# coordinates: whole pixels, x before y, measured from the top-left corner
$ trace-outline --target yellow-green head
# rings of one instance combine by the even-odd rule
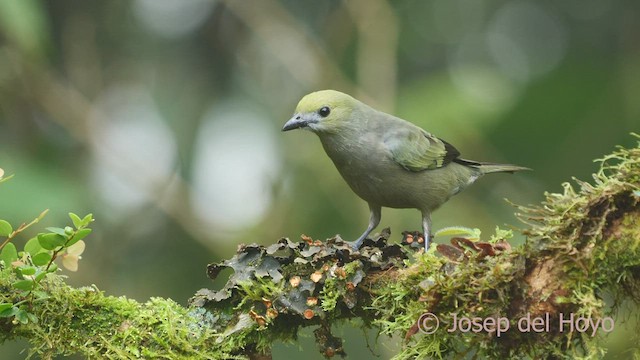
[[[301,128],[308,129],[316,133],[338,131],[342,125],[350,121],[351,117],[353,111],[359,103],[357,100],[350,96],[341,92],[333,90],[323,90],[308,94],[300,100],[293,116],[284,126],[282,130],[285,131]]]

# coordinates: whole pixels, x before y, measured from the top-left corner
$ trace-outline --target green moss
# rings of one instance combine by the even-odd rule
[[[344,292],[337,288],[338,281],[334,278],[326,280],[322,290],[320,294],[322,299],[321,304],[323,311],[328,312],[333,311],[337,305],[338,301],[340,297]]]
[[[61,276],[51,275],[44,281],[44,288],[49,296],[29,307],[39,321],[23,325],[14,324],[4,319],[2,335],[4,339],[23,337],[28,339],[32,345],[30,355],[48,358],[58,355],[70,355],[80,353],[89,358],[125,359],[146,358],[192,358],[217,359],[230,357],[238,349],[223,343],[217,343],[213,332],[207,328],[194,328],[190,325],[196,321],[185,308],[171,300],[154,298],[145,303],[141,303],[122,297],[108,297],[94,287],[88,287],[73,289],[64,284]],[[1,302],[14,302],[22,295],[5,287],[0,298]],[[3,270],[0,274],[0,284],[6,284],[12,280],[13,274],[9,271]]]

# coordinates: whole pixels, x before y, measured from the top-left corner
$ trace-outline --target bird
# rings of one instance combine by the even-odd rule
[[[375,109],[347,94],[334,90],[321,90],[306,95],[299,102],[292,117],[284,124],[282,131],[301,129],[309,130],[317,135],[326,153],[332,161],[340,174],[355,194],[368,203],[370,214],[367,228],[358,239],[350,244],[356,250],[360,249],[365,239],[380,224],[382,207],[405,209],[417,209],[421,211],[425,250],[429,248],[431,225],[431,213],[455,195],[486,174],[504,172],[510,173],[531,169],[515,165],[480,162],[461,158],[460,153],[454,146],[408,121]]]

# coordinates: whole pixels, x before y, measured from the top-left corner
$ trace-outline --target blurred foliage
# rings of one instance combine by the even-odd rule
[[[333,88],[348,92],[373,106],[408,119],[454,144],[467,157],[479,160],[516,163],[536,170],[515,176],[493,175],[453,199],[433,216],[436,229],[457,224],[490,232],[496,224],[518,225],[503,197],[518,203],[541,201],[543,190],[559,190],[559,184],[573,176],[585,178],[596,169],[590,160],[610,151],[615,144],[630,145],[633,141],[627,134],[640,125],[640,45],[640,7],[637,1],[562,0],[557,2],[440,0],[300,1],[293,0],[77,1],[8,0],[0,2],[0,167],[17,178],[0,187],[0,217],[14,223],[36,216],[41,209],[50,208],[45,227],[61,223],[69,210],[93,212],[102,222],[94,228],[92,244],[83,255],[85,271],[70,278],[76,284],[94,283],[108,292],[144,299],[154,294],[184,301],[197,288],[207,286],[203,265],[221,257],[228,257],[239,242],[271,242],[281,236],[297,237],[302,232],[321,239],[338,233],[354,239],[367,221],[367,206],[350,192],[313,136],[303,133],[280,135],[279,130],[301,96],[316,89]],[[391,226],[395,234],[419,227],[419,215],[412,210],[385,210],[383,226]],[[346,337],[349,354],[365,348],[360,332]],[[626,345],[618,339],[612,353],[624,353]],[[387,356],[383,345],[376,351]]]

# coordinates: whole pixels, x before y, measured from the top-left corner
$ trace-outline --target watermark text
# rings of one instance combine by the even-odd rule
[[[451,313],[447,321],[446,331],[450,333],[458,332],[463,333],[481,333],[492,333],[499,337],[509,331],[518,331],[522,333],[563,332],[575,332],[588,334],[593,337],[600,330],[608,333],[614,330],[615,326],[614,320],[610,317],[596,318],[580,315],[559,313],[557,317],[552,319],[548,313],[538,316],[534,316],[529,313],[522,317],[515,319],[511,319],[502,316],[486,317],[469,317]],[[425,334],[433,334],[440,328],[440,321],[439,317],[432,313],[423,313],[418,320],[418,329]]]

